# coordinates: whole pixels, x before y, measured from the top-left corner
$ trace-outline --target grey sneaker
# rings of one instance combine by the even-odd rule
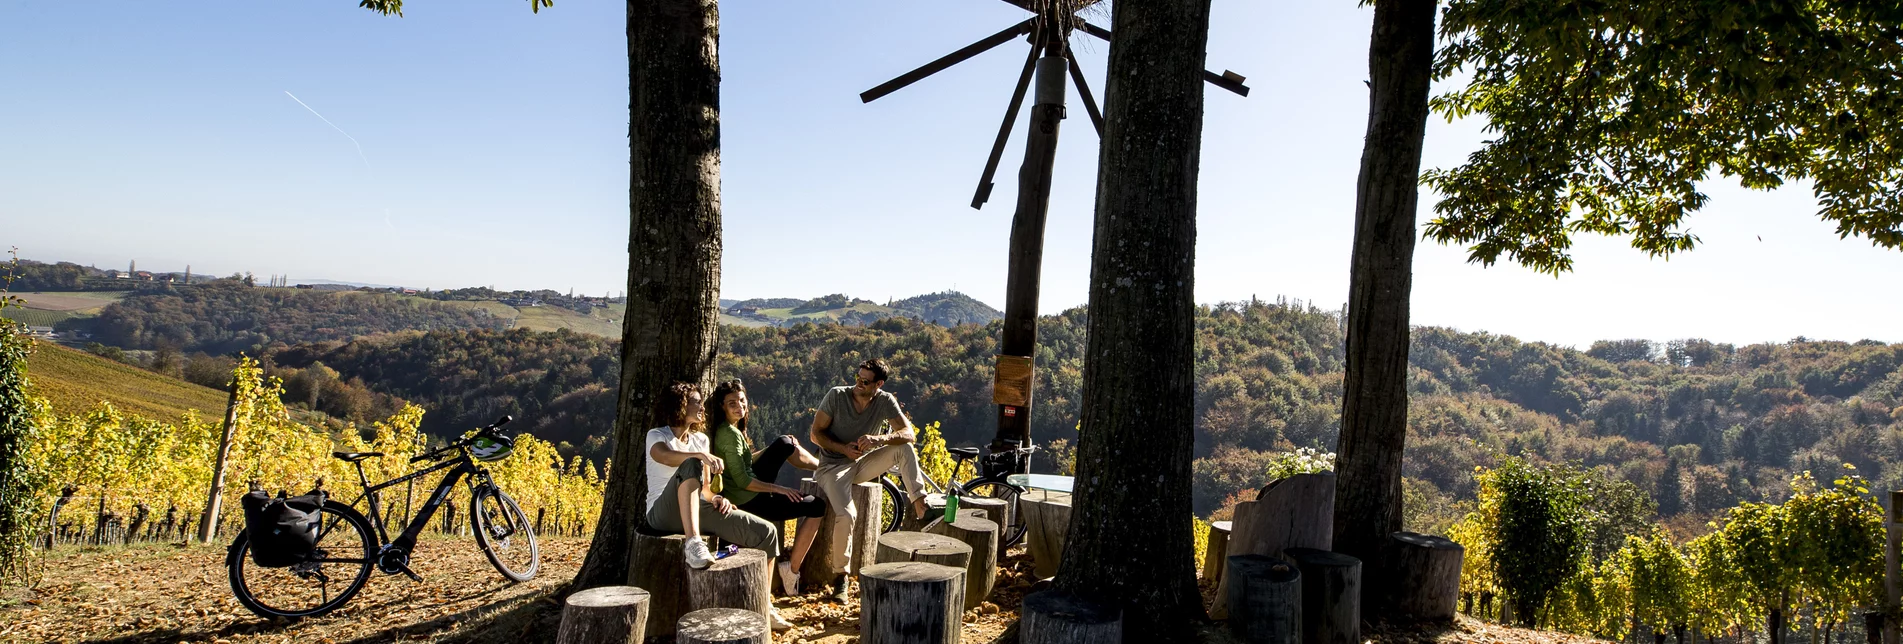
[[[831,595],[832,600],[839,603],[846,603],[849,599],[848,589],[850,579],[843,574],[834,581],[833,588]]]
[[[715,557],[710,553],[704,541],[697,538],[690,538],[685,540],[684,553],[686,562],[689,567],[695,569],[704,569],[708,567],[715,561]]]
[[[799,580],[800,574],[792,568],[790,561],[782,561],[777,563],[778,570],[784,593],[787,597],[798,596]]]

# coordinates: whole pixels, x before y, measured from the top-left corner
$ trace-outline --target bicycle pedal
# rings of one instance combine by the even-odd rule
[[[400,572],[415,582],[422,582],[423,578],[406,566],[400,567]]]

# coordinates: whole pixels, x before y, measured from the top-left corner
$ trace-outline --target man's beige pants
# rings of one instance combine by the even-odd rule
[[[848,572],[848,554],[853,547],[876,547],[876,544],[852,544],[853,529],[859,510],[852,502],[851,490],[854,485],[873,481],[896,465],[907,493],[907,506],[893,509],[898,512],[910,512],[909,503],[924,496],[925,485],[916,450],[911,443],[882,446],[867,453],[855,462],[844,464],[822,464],[815,470],[814,477],[834,516],[831,535],[829,561],[834,571],[843,574]]]

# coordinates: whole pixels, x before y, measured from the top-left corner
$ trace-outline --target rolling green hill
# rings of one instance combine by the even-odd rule
[[[31,380],[32,394],[47,398],[57,413],[67,414],[84,413],[95,408],[100,401],[108,401],[122,411],[158,420],[171,421],[181,418],[187,409],[197,410],[202,418],[214,418],[223,414],[227,399],[226,393],[44,341],[35,343],[35,350],[28,363],[28,375]]]

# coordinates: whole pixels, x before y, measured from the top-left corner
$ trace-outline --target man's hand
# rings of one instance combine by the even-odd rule
[[[711,501],[714,508],[723,516],[732,512],[736,508],[726,497],[715,495]]]
[[[857,460],[864,456],[867,450],[863,449],[859,440],[854,442],[841,445],[843,448],[842,453],[850,459]]]
[[[868,452],[883,446],[890,444],[891,440],[888,435],[867,435],[861,437],[855,441],[854,446],[862,452]]]

